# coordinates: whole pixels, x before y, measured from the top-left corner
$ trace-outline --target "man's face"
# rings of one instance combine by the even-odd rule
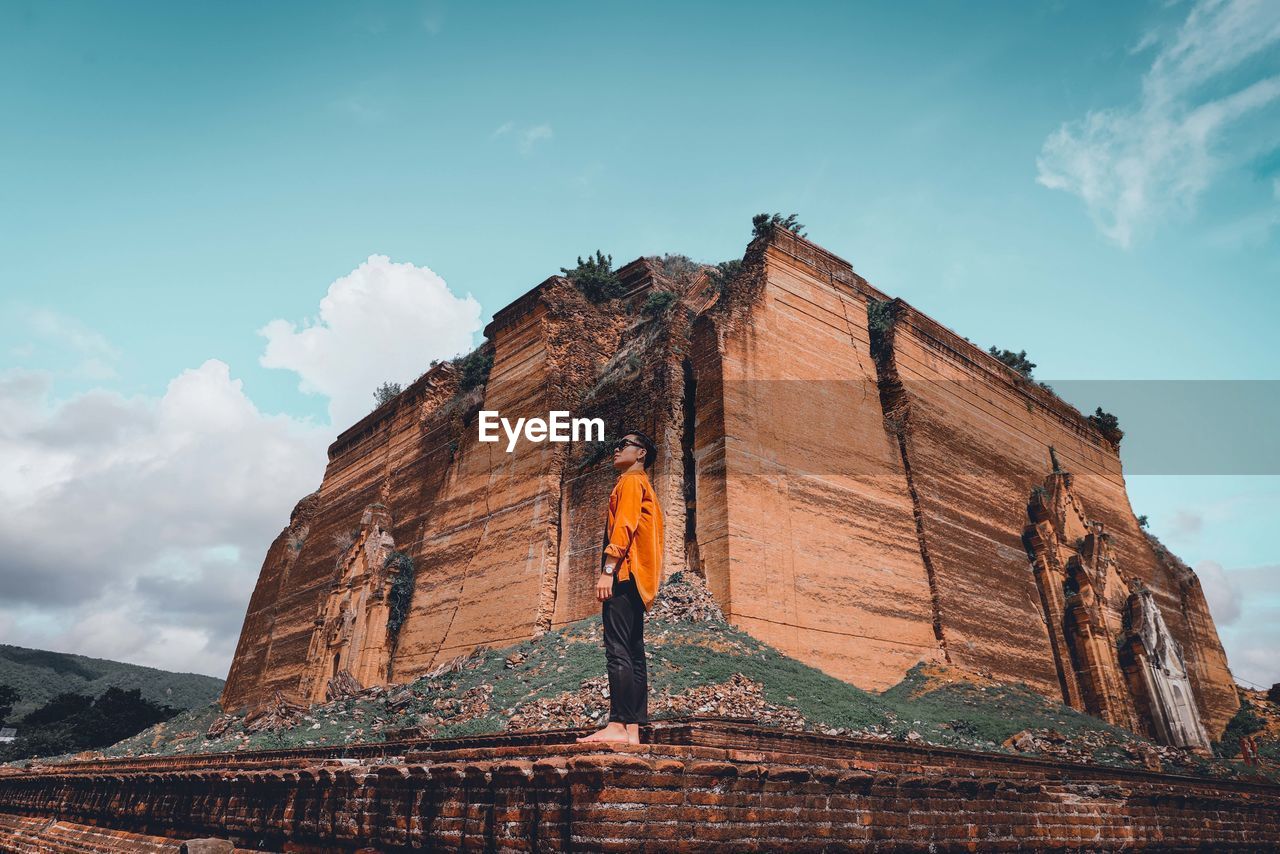
[[[626,434],[615,447],[613,458],[613,466],[619,470],[625,470],[629,468],[635,463],[643,459],[645,451],[635,434]]]

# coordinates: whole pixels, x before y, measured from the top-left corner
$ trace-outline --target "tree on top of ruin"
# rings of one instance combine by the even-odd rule
[[[797,221],[797,214],[793,213],[785,217],[776,212],[772,214],[761,213],[754,216],[752,220],[753,239],[768,235],[776,228],[781,227],[794,233],[801,237],[806,237],[807,233],[801,230],[805,227]]]
[[[561,268],[561,272],[590,300],[596,303],[621,296],[623,292],[623,284],[612,267],[612,257],[597,250],[594,257],[588,256],[585,260],[579,255],[576,268]]]
[[[1088,420],[1093,424],[1106,439],[1114,445],[1118,446],[1125,433],[1120,429],[1117,416],[1101,409],[1101,407],[1097,407],[1094,414],[1088,416]]]
[[[401,393],[403,389],[399,383],[391,382],[384,382],[374,391],[375,405],[375,409],[383,405]]]
[[[1028,379],[1032,379],[1032,372],[1036,364],[1028,360],[1026,351],[1022,350],[1016,353],[1008,349],[998,350],[993,344],[988,352],[993,356]]]

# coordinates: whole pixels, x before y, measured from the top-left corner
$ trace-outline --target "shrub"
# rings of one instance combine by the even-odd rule
[[[663,275],[677,282],[686,283],[692,280],[699,273],[703,266],[682,254],[667,254],[655,259]]]
[[[116,687],[110,687],[97,698],[66,692],[55,696],[44,706],[28,714],[19,723],[19,739],[0,751],[0,759],[7,760],[54,755],[112,745],[155,724],[173,717],[181,711],[142,698],[140,688],[126,691]]]
[[[575,269],[561,268],[561,272],[591,301],[596,303],[621,296],[623,291],[622,282],[612,268],[612,258],[597,250],[593,259],[590,255],[585,261],[579,255]]]
[[[736,277],[742,268],[742,262],[739,258],[738,259],[718,263],[708,274],[711,281],[718,292],[723,294],[730,281]]]
[[[1260,731],[1265,728],[1265,721],[1256,714],[1248,703],[1244,702],[1226,726],[1220,741],[1214,744],[1214,753],[1223,758],[1231,758],[1237,756],[1240,751],[1240,741],[1245,737]]]
[[[388,595],[389,614],[387,624],[388,639],[392,650],[397,646],[399,633],[408,615],[415,586],[416,568],[410,556],[404,552],[394,551],[388,555],[384,563],[384,568],[397,570]]]
[[[775,228],[782,227],[802,237],[808,236],[801,230],[804,226],[797,222],[797,214],[793,213],[785,217],[778,213],[769,214],[761,213],[754,216],[752,220],[753,239],[771,234]]]
[[[469,353],[451,360],[453,364],[460,371],[459,392],[464,393],[486,383],[493,364],[493,354],[491,350],[482,345]]]
[[[678,300],[677,295],[670,291],[656,291],[650,293],[642,308],[642,313],[647,317],[654,317],[666,313]]]
[[[1140,528],[1145,529],[1149,528],[1149,521],[1147,515],[1144,514],[1137,517],[1137,522]]]
[[[404,390],[399,383],[389,382],[384,382],[374,391],[375,405],[375,409],[385,404],[398,395]]]
[[[1111,444],[1118,445],[1123,437],[1124,433],[1119,427],[1117,417],[1113,414],[1103,411],[1099,406],[1093,415],[1088,416],[1088,419]]]
[[[892,306],[892,300],[873,300],[868,301],[867,310],[869,331],[873,334],[881,336],[888,332],[894,321],[894,312]]]
[[[1036,365],[1027,359],[1026,351],[1022,350],[1016,353],[1010,350],[998,350],[995,346],[991,346],[988,352],[1003,363],[1017,371],[1028,379],[1032,379],[1032,372]]]

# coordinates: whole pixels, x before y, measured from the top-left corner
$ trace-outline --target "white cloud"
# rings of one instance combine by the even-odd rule
[[[547,123],[518,127],[515,122],[507,121],[496,128],[489,137],[492,141],[513,135],[518,149],[523,154],[529,154],[538,144],[554,138],[553,128]]]
[[[520,150],[524,153],[530,152],[537,143],[543,141],[553,138],[553,131],[550,125],[545,123],[528,128],[522,132],[520,139]]]
[[[282,319],[273,320],[259,331],[268,341],[260,362],[265,367],[291,370],[299,374],[301,391],[328,396],[331,422],[340,431],[371,411],[374,391],[383,381],[408,383],[425,371],[432,359],[451,357],[472,348],[473,334],[481,328],[479,303],[469,294],[464,298],[455,297],[441,277],[426,267],[391,262],[387,256],[372,255],[351,273],[333,282],[320,302],[318,319],[299,326]]]
[[[1159,38],[1156,32],[1152,31],[1147,31],[1129,50],[1129,54],[1134,55],[1141,53],[1154,46],[1159,42]]]
[[[1213,615],[1226,650],[1231,671],[1239,680],[1256,687],[1268,687],[1280,681],[1280,657],[1276,654],[1280,646],[1280,565],[1273,564],[1225,570],[1228,583],[1241,611],[1239,619],[1223,623],[1215,609]],[[1207,598],[1211,585],[1203,579]]]
[[[225,676],[262,559],[297,501],[320,486],[332,434],[370,411],[373,389],[384,380],[409,381],[427,369],[431,359],[467,351],[480,324],[480,306],[472,297],[456,298],[433,271],[376,255],[330,285],[315,320],[302,326],[276,319],[259,331],[267,338],[262,364],[297,371],[304,390],[329,396],[333,427],[259,411],[225,363],[212,359],[173,378],[161,397],[125,396],[99,387],[58,401],[51,394],[57,371],[13,370],[0,373],[0,585],[0,637],[4,642]],[[119,359],[119,352],[104,336],[65,316],[37,308],[21,313],[21,329],[35,340],[57,341],[79,358]]]
[[[224,362],[211,360],[174,378],[160,398],[128,397],[97,389],[60,402],[50,400],[50,373],[13,370],[0,375],[0,551],[0,622],[6,642],[224,676],[263,554],[298,499],[319,486],[331,431],[307,423],[258,411]]]
[[[60,375],[89,380],[108,380],[117,377],[116,366],[121,354],[104,336],[88,327],[76,318],[46,308],[23,305],[11,305],[6,312],[4,335],[9,341],[18,342],[9,348],[11,354],[25,361],[44,356],[47,363],[58,363]]]
[[[1132,107],[1091,111],[1081,120],[1066,123],[1048,137],[1037,160],[1039,184],[1075,194],[1084,201],[1099,229],[1114,242],[1128,248],[1139,229],[1169,213],[1189,212],[1218,169],[1220,144],[1228,127],[1280,100],[1280,76],[1263,77],[1237,86],[1224,86],[1223,78],[1280,41],[1280,4],[1266,0],[1203,0],[1194,5],[1182,26],[1171,38],[1144,37],[1134,51],[1159,46],[1151,67],[1143,77],[1140,101]]]

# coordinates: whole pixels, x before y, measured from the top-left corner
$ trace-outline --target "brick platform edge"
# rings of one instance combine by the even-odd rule
[[[394,742],[359,747],[84,762],[0,776],[0,849],[25,852],[177,852],[183,839],[224,838],[242,849],[311,852],[434,850],[537,851],[933,851],[1158,849],[1163,850],[1280,850],[1280,785],[1212,780],[860,739],[792,733],[731,719],[689,718],[653,723],[638,746],[574,744],[584,729],[426,740],[403,734]]]

